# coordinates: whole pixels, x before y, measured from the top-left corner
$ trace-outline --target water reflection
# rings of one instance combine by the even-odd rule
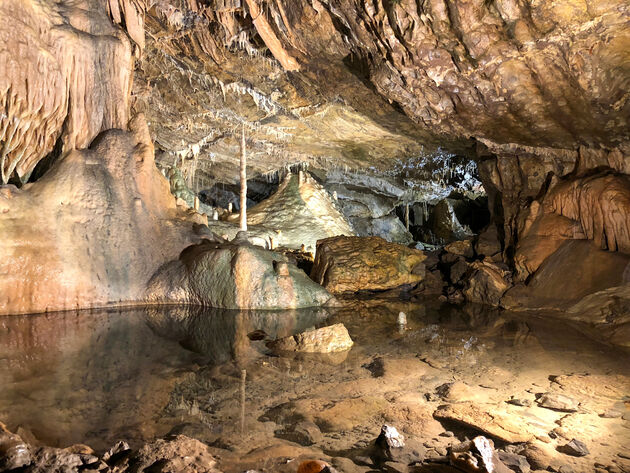
[[[329,317],[327,310],[322,308],[276,311],[242,311],[223,309],[212,309],[196,307],[166,307],[146,309],[146,319],[149,326],[160,336],[176,340],[184,347],[192,351],[205,355],[210,363],[217,364],[233,361],[242,364],[267,351],[263,343],[255,343],[292,335],[320,325]]]
[[[255,330],[264,331],[269,337],[286,336],[320,323],[328,316],[323,310],[311,310],[272,312],[246,312],[204,309],[190,307],[84,311],[0,318],[0,420],[14,430],[20,427],[28,429],[40,440],[50,445],[65,446],[74,443],[86,443],[98,449],[109,447],[119,437],[137,444],[168,432],[172,426],[162,422],[160,413],[167,404],[174,386],[186,371],[201,363],[222,363],[233,359],[244,360],[253,356],[264,348],[264,343],[251,343],[247,335]]]

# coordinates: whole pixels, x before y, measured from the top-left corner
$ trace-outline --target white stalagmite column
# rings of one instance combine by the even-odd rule
[[[406,204],[405,207],[405,211],[404,215],[405,219],[405,226],[407,231],[409,231],[410,225],[410,221],[409,204]]]
[[[245,126],[243,122],[241,141],[240,175],[240,215],[239,222],[241,231],[247,231],[247,208],[246,210],[247,191],[246,158]]]

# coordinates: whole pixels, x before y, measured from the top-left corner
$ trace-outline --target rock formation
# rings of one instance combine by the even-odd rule
[[[65,152],[41,179],[18,188],[12,185],[0,187],[0,229],[2,236],[0,257],[0,314],[28,313],[132,303],[143,300],[147,282],[160,266],[176,257],[184,247],[198,241],[201,237],[193,232],[193,226],[204,221],[200,215],[177,207],[167,182],[156,168],[153,159],[153,148],[145,122],[141,116],[130,124],[131,132],[112,130],[102,133],[87,150]]]
[[[284,309],[310,307],[323,305],[331,300],[332,296],[323,288],[309,279],[303,271],[293,264],[283,255],[257,247],[238,240],[234,243],[214,242],[207,240],[199,244],[186,248],[175,261],[170,262],[159,269],[148,284],[146,299],[149,303],[177,304],[194,304],[209,307],[232,309]]]
[[[383,290],[396,288],[405,285],[415,285],[424,279],[425,266],[421,263],[427,258],[422,251],[412,249],[393,243],[389,243],[378,237],[334,237],[319,241],[316,252],[316,257],[310,277],[333,293],[356,292],[367,290]]]
[[[307,251],[314,252],[317,240],[340,235],[354,235],[353,230],[335,205],[331,195],[306,172],[301,171],[297,174],[289,174],[279,186],[276,192],[267,199],[248,210],[248,225],[259,226],[275,230],[278,235],[273,246],[299,249],[303,246]],[[230,216],[230,221],[237,221],[240,216]]]

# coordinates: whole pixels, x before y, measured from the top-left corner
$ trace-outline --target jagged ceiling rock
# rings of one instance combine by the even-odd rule
[[[246,121],[254,170],[261,171],[287,162],[318,161],[324,165],[387,166],[387,158],[404,158],[432,151],[436,142],[461,151],[466,140],[475,140],[496,152],[513,153],[515,144],[536,149],[538,155],[562,149],[574,150],[580,145],[611,149],[629,141],[630,91],[630,6],[623,0],[556,1],[520,0],[325,0],[246,0],[161,0],[147,12],[147,46],[137,74],[137,106],[147,112],[156,141],[167,154],[157,159],[173,160],[201,152],[202,164],[192,158],[189,165],[205,169],[208,174],[237,174],[220,163],[233,162],[238,150],[232,131]]]

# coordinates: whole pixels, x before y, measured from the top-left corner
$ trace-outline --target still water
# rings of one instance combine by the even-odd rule
[[[86,311],[0,318],[0,418],[11,430],[29,432],[46,445],[63,446],[81,442],[102,451],[121,438],[135,446],[178,429],[187,433],[202,432],[206,442],[238,443],[239,387],[242,370],[247,368],[248,435],[261,439],[275,435],[268,427],[274,405],[294,399],[334,396],[333,404],[340,399],[362,397],[361,388],[382,374],[375,373],[373,359],[395,360],[403,369],[390,371],[389,382],[399,394],[413,391],[418,397],[432,385],[455,379],[479,384],[499,395],[548,382],[549,375],[583,372],[630,376],[627,354],[599,344],[561,321],[508,314],[472,306],[456,307],[434,303],[414,304],[396,301],[356,300],[332,312],[322,309],[274,312],[264,311],[234,311],[179,307]],[[344,322],[356,344],[349,352],[337,355],[277,357],[268,351],[265,341],[336,322]],[[413,379],[413,363],[430,363],[431,376],[408,388],[405,379]],[[396,323],[399,311],[406,311],[408,323],[403,330]],[[364,434],[372,436],[370,424]],[[332,433],[330,443],[340,436]],[[364,435],[355,429],[355,438]],[[378,429],[380,418],[373,421]]]

